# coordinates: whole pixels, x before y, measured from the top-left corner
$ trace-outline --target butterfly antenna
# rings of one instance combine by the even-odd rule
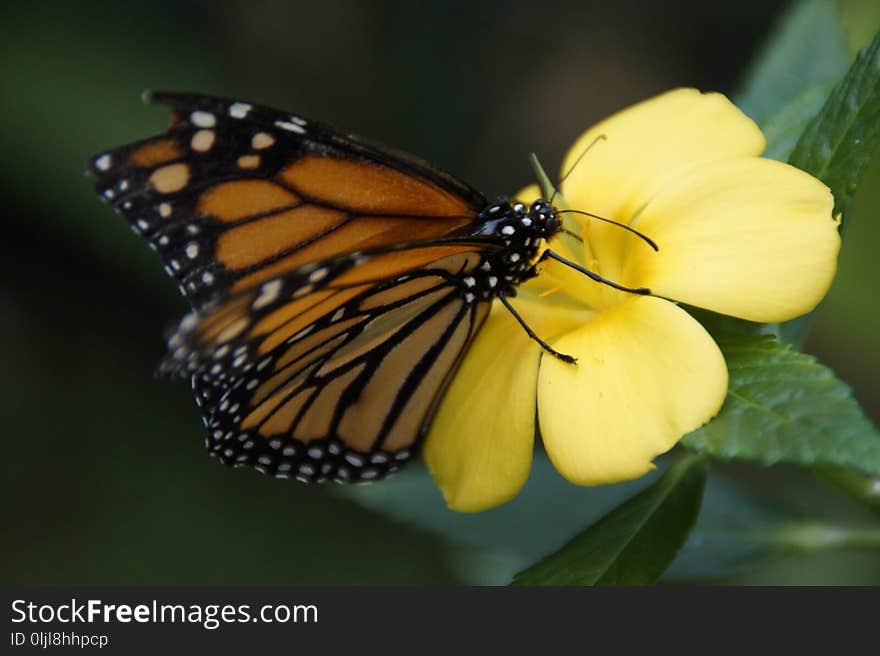
[[[564,209],[562,210],[557,210],[557,214],[568,213],[574,213],[584,215],[593,218],[597,220],[615,225],[637,236],[647,243],[654,251],[659,251],[658,245],[646,235],[631,227],[625,224],[581,210],[569,209]]]
[[[598,142],[607,140],[607,136],[604,134],[600,134],[580,153],[575,161],[563,175],[556,186],[552,195],[549,201],[552,204],[562,185],[575,169],[584,157]]]

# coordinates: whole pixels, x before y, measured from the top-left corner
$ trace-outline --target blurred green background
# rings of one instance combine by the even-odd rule
[[[515,190],[531,178],[526,156],[532,149],[552,168],[578,132],[618,108],[679,84],[735,93],[748,64],[788,5],[782,1],[552,2],[307,2],[154,0],[148,3],[6,3],[0,13],[3,234],[0,240],[0,324],[3,438],[2,584],[421,584],[506,583],[514,570],[555,547],[646,481],[594,490],[574,488],[560,480],[540,459],[527,489],[515,503],[475,517],[451,514],[419,466],[389,482],[355,490],[317,489],[218,466],[203,450],[200,418],[187,386],[153,380],[153,369],[163,351],[162,333],[185,309],[152,252],[95,195],[81,172],[90,153],[162,130],[167,120],[164,109],[140,105],[139,93],[148,88],[212,92],[287,108],[419,154],[493,195]],[[865,511],[801,471],[725,466],[713,478],[705,508],[707,528],[692,540],[666,579],[762,583],[880,583],[880,554],[829,549],[768,549],[723,539],[724,529],[774,520],[781,515],[861,522]],[[848,381],[875,421],[880,420],[880,307],[877,303],[880,169],[876,161],[859,195],[833,290],[824,304],[807,347]],[[838,2],[853,53],[880,25],[880,4],[875,0]]]

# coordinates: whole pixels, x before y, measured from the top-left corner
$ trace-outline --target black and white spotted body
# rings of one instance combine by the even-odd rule
[[[489,299],[499,294],[515,296],[516,286],[536,275],[534,265],[542,240],[548,240],[558,232],[561,227],[555,209],[548,201],[540,199],[528,206],[519,202],[512,203],[503,198],[484,209],[472,234],[481,238],[490,237],[496,240],[500,247],[497,251],[487,253],[477,273],[464,279],[466,284],[473,282],[473,290],[465,296],[466,300]]]

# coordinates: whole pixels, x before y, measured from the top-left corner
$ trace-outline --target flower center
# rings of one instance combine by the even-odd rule
[[[610,281],[621,284],[628,284],[622,278],[626,253],[634,244],[629,242],[642,238],[647,248],[652,242],[641,234],[637,237],[628,231],[627,225],[608,219],[605,224],[592,217],[563,213],[563,224],[570,234],[560,233],[547,246],[567,259]],[[598,311],[612,307],[632,297],[631,293],[618,290],[606,284],[594,280],[583,273],[554,261],[547,261],[543,265],[534,286],[542,298],[561,295],[565,297],[564,301],[580,310]]]

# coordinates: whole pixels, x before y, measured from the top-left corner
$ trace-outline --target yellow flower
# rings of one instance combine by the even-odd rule
[[[579,485],[597,485],[640,477],[653,467],[651,460],[718,413],[727,392],[727,369],[720,350],[705,329],[674,301],[757,322],[785,321],[814,309],[833,279],[840,242],[831,193],[820,181],[789,165],[759,157],[766,144],[760,129],[721,94],[679,88],[624,110],[583,133],[568,152],[561,169],[568,172],[584,149],[602,135],[562,184],[566,205],[635,227],[659,244],[659,252],[618,226],[564,214],[567,226],[582,235],[583,244],[565,234],[548,245],[555,251],[624,286],[650,288],[652,297],[618,292],[556,262],[546,261],[538,277],[521,286],[513,304],[535,331],[558,351],[579,358],[573,366],[543,353],[501,305],[496,303],[442,402],[425,443],[425,459],[451,509],[477,512],[505,502],[517,494],[529,475],[537,424],[550,460],[565,478]]]

